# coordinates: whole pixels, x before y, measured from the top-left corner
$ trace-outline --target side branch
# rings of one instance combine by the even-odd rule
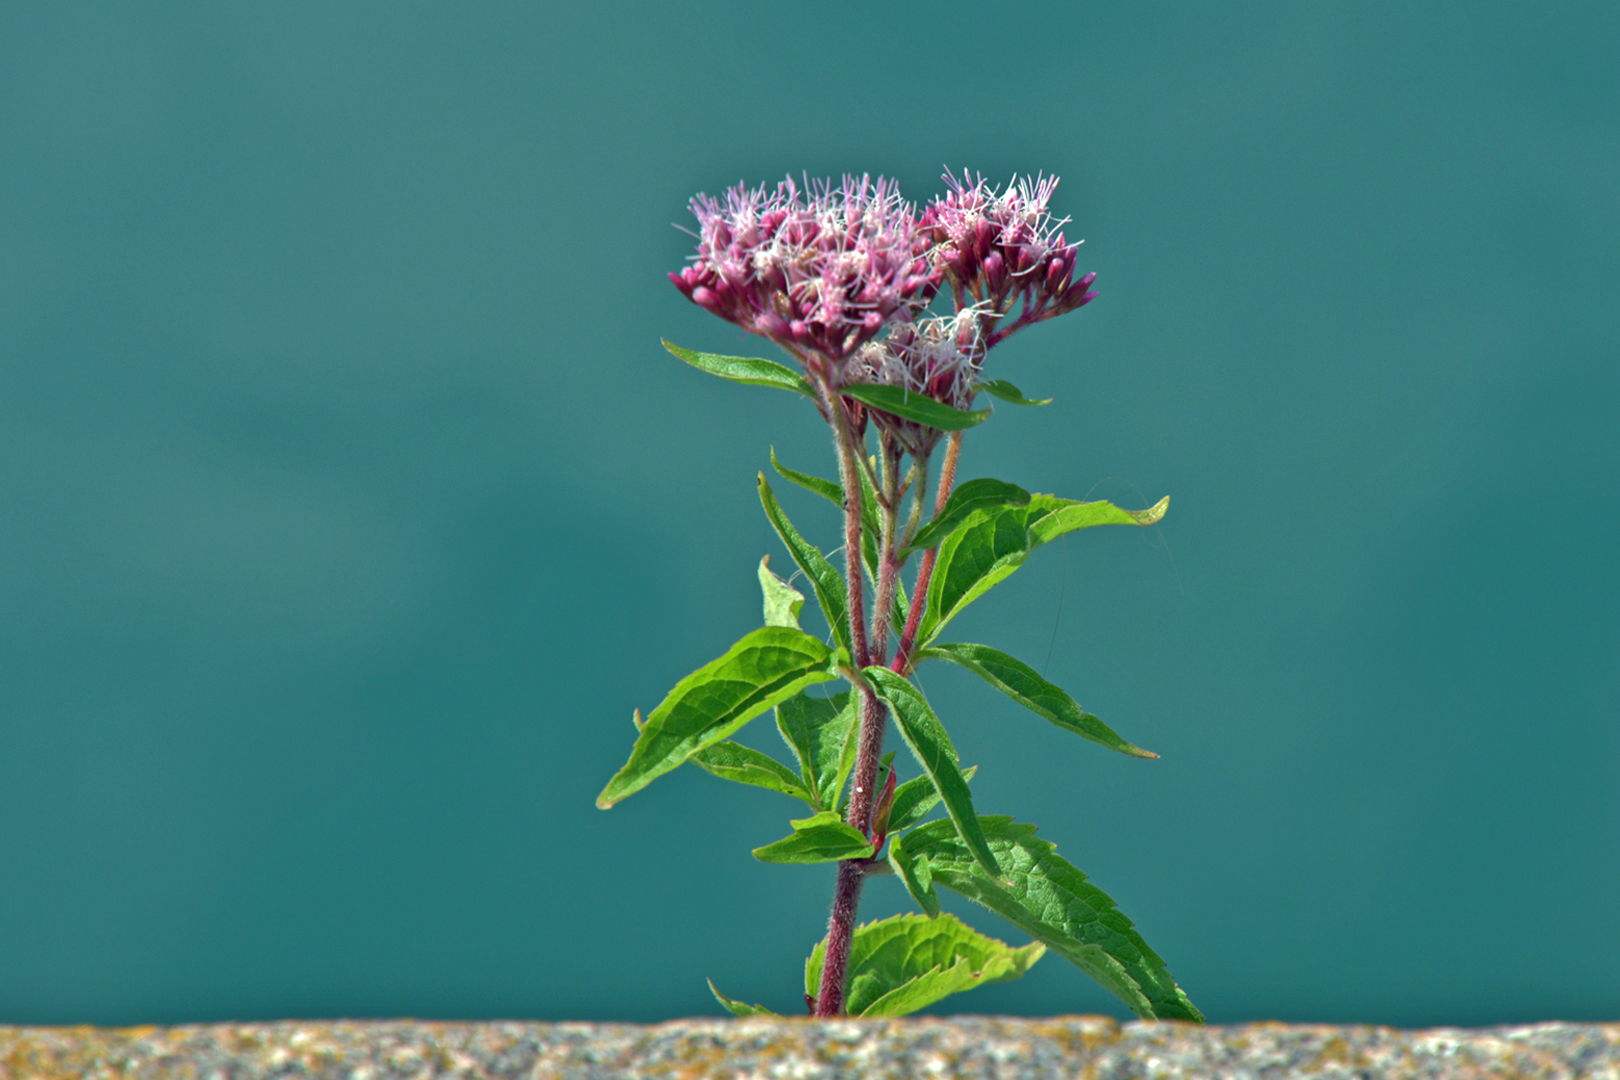
[[[927,593],[937,556],[937,547],[926,549],[920,564],[906,623],[891,669],[899,674],[908,674],[912,651],[926,602]],[[935,505],[936,515],[943,510],[953,486],[963,432],[957,431],[950,435],[941,471]]]

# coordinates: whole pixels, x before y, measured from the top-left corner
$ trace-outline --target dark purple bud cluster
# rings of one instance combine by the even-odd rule
[[[815,183],[806,194],[789,178],[769,192],[739,184],[718,200],[701,194],[690,203],[700,227],[698,249],[691,266],[669,277],[691,301],[751,332],[769,337],[812,366],[822,360],[836,367],[891,322],[911,320],[935,294],[943,273],[931,265],[913,207],[903,201],[893,181],[845,176],[841,184]]]
[[[1019,316],[999,323],[985,342],[987,349],[1023,326],[1077,309],[1096,297],[1090,289],[1096,274],[1073,277],[1079,244],[1068,244],[1061,229],[1068,219],[1053,220],[1047,206],[1058,181],[1056,177],[1019,180],[999,191],[979,177],[965,173],[961,179],[945,174],[949,192],[931,203],[923,213],[920,225],[931,241],[931,259],[949,281],[961,308],[967,306],[967,298],[984,305],[992,317],[1003,316],[1022,300]]]

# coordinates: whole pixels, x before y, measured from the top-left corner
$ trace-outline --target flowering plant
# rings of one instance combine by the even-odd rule
[[[690,301],[783,348],[796,365],[665,347],[694,367],[733,381],[787,390],[808,397],[832,430],[839,480],[822,479],[770,461],[777,475],[829,500],[844,515],[843,573],[790,523],[762,471],[757,490],[766,515],[814,593],[831,631],[825,642],[799,628],[803,595],[760,562],[765,624],[680,682],[643,721],[637,709],[635,748],[596,801],[605,809],[688,760],[724,779],[773,790],[807,805],[789,835],[752,852],[770,863],[837,863],[829,930],[806,962],[805,1000],[813,1016],[899,1016],[980,984],[1018,978],[1049,948],[1071,961],[1145,1018],[1204,1020],[1127,918],[1032,826],[977,812],[953,743],[912,673],[926,659],[957,663],[1058,727],[1128,756],[1151,759],[1023,662],[985,645],[941,642],[940,633],[967,605],[1019,568],[1034,549],[1071,531],[1103,524],[1149,525],[1162,518],[1168,499],[1143,512],[1034,493],[992,478],[955,483],[963,435],[991,414],[971,407],[980,392],[1013,404],[1036,405],[1010,383],[982,375],[987,352],[1018,330],[1088,304],[1095,275],[1075,276],[1077,251],[1047,208],[1057,179],[1023,179],[998,189],[976,176],[945,176],[948,190],[919,213],[883,178],[728,190],[721,199],[694,198],[699,244],[689,267],[669,277]],[[1018,949],[978,933],[939,909],[937,886],[956,891],[1004,917],[1036,940]],[[924,911],[854,925],[863,880],[892,872]],[[771,708],[796,768],[729,737]],[[882,744],[890,715],[921,773],[906,782]],[[720,995],[715,998],[737,1016],[768,1012]],[[831,696],[808,688],[837,678],[849,688]],[[930,501],[931,460],[943,440],[943,457]],[[920,554],[908,597],[901,573]],[[928,313],[939,297],[949,300],[950,315]]]

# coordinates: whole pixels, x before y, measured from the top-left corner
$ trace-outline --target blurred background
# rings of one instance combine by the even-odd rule
[[[1056,404],[998,413],[966,440],[961,473],[1135,507],[1173,496],[1162,527],[1083,532],[1051,547],[956,622],[955,639],[992,643],[1026,659],[1160,761],[1133,761],[1063,734],[958,670],[923,669],[986,811],[1032,821],[1120,904],[1211,1020],[1367,1021],[1408,1026],[1619,1017],[1620,575],[1614,560],[1620,457],[1620,9],[1613,4],[1317,3],[655,5],[608,3],[7,4],[0,19],[0,1023],[105,1024],[323,1017],[654,1019],[719,1012],[705,987],[798,1013],[803,956],[824,931],[832,870],[758,864],[748,850],[785,834],[795,804],[683,768],[605,814],[592,801],[633,743],[630,715],[759,623],[758,558],[789,564],[758,508],[753,481],[773,444],[787,465],[832,473],[826,429],[799,398],[701,376],[657,343],[764,356],[770,349],[684,301],[664,277],[689,255],[690,195],[797,174],[886,173],[918,202],[940,191],[942,168],[1051,173],[1101,298],[998,349],[992,373]],[[1022,981],[947,1000],[938,1012],[1125,1013],[1080,972],[1051,956]],[[840,542],[831,508],[779,483],[798,523],[827,549]],[[911,908],[894,880],[876,881],[863,917]],[[993,915],[956,904],[984,932],[1025,940]],[[761,748],[778,742],[767,717],[744,733]]]

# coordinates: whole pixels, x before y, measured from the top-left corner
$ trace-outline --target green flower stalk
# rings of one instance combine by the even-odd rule
[[[765,624],[686,678],[641,722],[630,758],[597,798],[604,809],[688,761],[721,778],[773,790],[806,805],[788,836],[754,850],[755,858],[774,863],[837,863],[828,933],[807,960],[805,999],[815,1017],[903,1015],[973,986],[1018,977],[1049,949],[1075,963],[1144,1018],[1203,1019],[1126,917],[1028,825],[979,812],[947,729],[911,676],[921,661],[942,660],[961,665],[1057,727],[1131,757],[1150,758],[1026,664],[989,646],[939,641],[940,632],[961,610],[1018,568],[1034,549],[1072,531],[1103,524],[1149,525],[1162,518],[1168,499],[1145,512],[1033,493],[996,479],[955,482],[964,433],[991,415],[972,406],[980,393],[1019,405],[1037,405],[1008,382],[983,378],[987,353],[1014,332],[1090,303],[1094,273],[1075,278],[1076,251],[1048,210],[1057,178],[1017,179],[1003,189],[946,174],[947,192],[919,213],[882,177],[728,190],[719,200],[699,194],[690,204],[700,230],[691,266],[669,277],[689,300],[784,349],[794,365],[665,347],[689,364],[732,381],[787,390],[809,398],[831,430],[838,481],[771,464],[782,478],[827,498],[844,516],[843,572],[794,528],[761,471],[758,484],[762,508],[813,592],[831,631],[825,642],[799,627],[803,596],[760,561]],[[1036,940],[1018,949],[979,933],[940,911],[937,886],[953,890],[994,911]],[[922,911],[856,926],[862,884],[872,874],[897,874]],[[730,739],[742,726],[770,709],[798,769]],[[882,740],[891,716],[919,772],[904,783]],[[766,1012],[713,991],[738,1016]],[[950,315],[926,313],[937,294],[951,299]],[[806,691],[836,679],[849,687],[830,696]],[[909,590],[903,574],[913,555],[920,558]],[[945,442],[936,478],[931,459]]]

